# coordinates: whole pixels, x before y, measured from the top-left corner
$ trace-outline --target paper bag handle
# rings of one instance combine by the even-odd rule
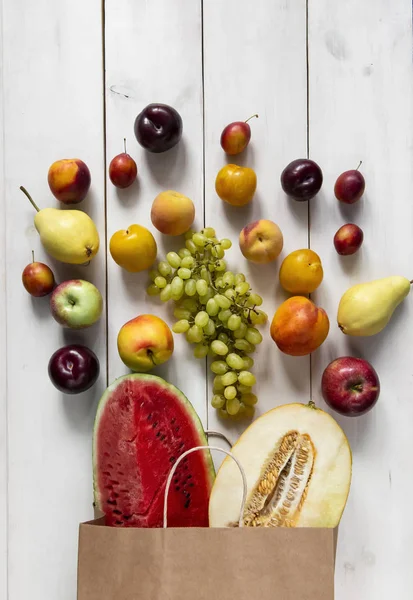
[[[247,483],[245,471],[237,458],[230,452],[219,447],[206,445],[204,446],[198,446],[184,452],[177,460],[173,466],[168,476],[165,489],[164,499],[163,522],[163,528],[167,528],[167,505],[169,489],[176,470],[179,464],[185,457],[194,452],[202,450],[214,450],[225,454],[235,461],[241,474],[243,486],[243,491],[240,512],[239,523],[239,527],[243,527],[243,518],[247,493]]]

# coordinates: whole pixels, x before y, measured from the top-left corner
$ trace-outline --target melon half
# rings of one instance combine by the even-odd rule
[[[244,526],[257,527],[320,527],[333,528],[338,525],[345,507],[350,488],[352,468],[352,456],[348,441],[343,431],[330,415],[311,404],[307,405],[295,403],[278,407],[266,413],[250,425],[231,450],[245,470],[247,482],[247,498],[242,522]],[[209,527],[229,527],[238,525],[243,492],[241,475],[235,462],[227,456],[218,472],[211,494],[209,509]]]
[[[93,443],[93,467],[95,506],[106,515],[106,525],[122,527],[163,527],[163,504],[167,477],[178,457],[191,447],[208,445],[200,419],[189,401],[180,390],[157,376],[136,373],[118,378],[104,393],[99,404],[95,421]],[[177,466],[168,497],[168,527],[208,527],[208,503],[215,474],[211,456],[208,449],[188,455]]]

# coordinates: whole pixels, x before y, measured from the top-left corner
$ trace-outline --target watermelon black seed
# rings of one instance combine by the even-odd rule
[[[129,520],[131,517],[131,515],[123,515],[123,519],[125,520]]]
[[[189,486],[189,487],[193,488],[194,487],[194,483],[190,483]]]
[[[188,480],[192,478],[192,476],[190,473],[187,477],[187,481]]]
[[[108,468],[113,469],[113,465],[109,463],[108,464]]]
[[[164,441],[166,437],[165,435],[162,435],[160,439],[162,440],[160,441]]]
[[[185,503],[184,506],[185,508],[189,508],[191,500],[189,499],[191,498],[188,498]]]
[[[103,474],[110,477],[111,473],[108,471],[104,471]]]
[[[120,515],[122,514],[121,511],[120,511],[116,509],[114,511],[113,509],[113,514]]]
[[[180,490],[180,486],[176,486],[175,489],[178,493]]]
[[[107,504],[113,505],[117,505],[117,504],[116,500],[114,500],[108,499],[107,502]]]
[[[150,413],[147,418],[147,419],[149,422],[152,418],[152,414]]]
[[[122,525],[123,523],[123,521],[117,520],[115,522],[116,525]]]
[[[179,483],[179,479],[177,477],[176,479],[175,477],[174,482],[175,485]]]
[[[174,456],[171,456],[169,460],[171,463],[174,463],[176,459]]]
[[[156,435],[157,438],[159,438],[161,434],[159,431],[158,431]]]

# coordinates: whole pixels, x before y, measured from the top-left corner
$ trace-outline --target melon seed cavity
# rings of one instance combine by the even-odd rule
[[[309,435],[300,433],[296,431],[290,431],[278,442],[272,455],[264,466],[261,477],[248,499],[244,513],[244,525],[252,527],[293,527],[298,517],[306,496],[315,461],[315,450]]]

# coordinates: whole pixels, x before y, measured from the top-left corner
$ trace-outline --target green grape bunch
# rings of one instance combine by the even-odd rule
[[[212,405],[222,417],[253,417],[258,397],[250,391],[257,381],[251,372],[254,362],[250,355],[262,341],[262,336],[256,326],[265,324],[269,317],[258,307],[262,305],[262,298],[252,291],[244,275],[227,270],[224,252],[233,246],[229,239],[217,240],[214,228],[208,227],[198,232],[188,232],[185,236],[185,247],[177,252],[169,252],[150,274],[151,283],[147,289],[149,296],[159,296],[162,302],[175,301],[174,316],[177,320],[171,329],[176,333],[185,335],[188,342],[194,345],[194,357],[201,359],[211,355],[214,359],[210,366],[214,375]]]

